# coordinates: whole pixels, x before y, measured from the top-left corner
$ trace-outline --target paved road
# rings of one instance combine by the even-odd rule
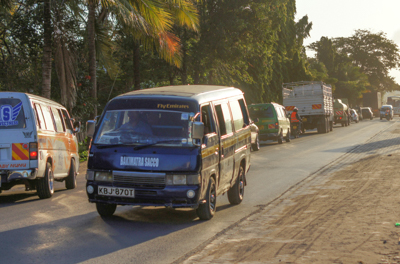
[[[0,194],[0,263],[166,263],[179,262],[212,240],[222,232],[231,227],[263,205],[270,203],[290,188],[324,166],[328,165],[355,147],[363,143],[383,129],[393,125],[398,118],[390,122],[377,120],[363,121],[358,124],[353,124],[349,127],[334,127],[334,132],[327,134],[318,134],[310,132],[300,138],[281,145],[274,142],[265,142],[259,152],[252,152],[252,166],[247,176],[248,184],[245,190],[245,199],[240,206],[230,206],[226,196],[218,196],[217,213],[211,221],[199,221],[194,211],[149,207],[118,207],[115,217],[105,220],[99,217],[93,204],[88,204],[84,188],[84,163],[81,167],[77,189],[67,191],[62,183],[56,183],[56,193],[51,199],[39,200],[34,192],[25,192],[20,187]]]

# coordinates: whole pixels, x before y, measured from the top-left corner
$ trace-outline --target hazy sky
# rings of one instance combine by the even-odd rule
[[[313,24],[310,38],[306,39],[304,44],[307,45],[318,40],[323,36],[331,38],[338,37],[349,37],[358,29],[366,29],[376,33],[382,31],[400,47],[400,0],[296,0],[297,11],[296,20],[306,15]],[[395,77],[396,81],[400,84],[400,70],[395,70],[391,72],[391,76]]]

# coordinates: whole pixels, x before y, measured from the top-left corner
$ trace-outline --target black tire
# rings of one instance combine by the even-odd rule
[[[113,215],[116,210],[117,205],[115,204],[97,203],[96,202],[96,206],[97,212],[98,212],[100,216],[105,217],[109,217]]]
[[[254,141],[256,141],[253,145],[252,143],[252,147],[253,151],[257,151],[261,148],[260,147],[259,137],[257,133],[256,140]]]
[[[282,144],[283,142],[283,133],[282,130],[277,140],[279,144]]]
[[[52,169],[51,163],[47,163],[44,177],[38,180],[37,185],[37,192],[40,199],[44,199],[52,197],[54,193],[54,175]]]
[[[201,220],[209,220],[214,216],[216,209],[216,186],[214,178],[210,177],[209,184],[207,190],[206,202],[204,204],[200,204],[198,208],[197,207],[196,212],[198,216]]]
[[[238,176],[235,183],[228,191],[228,197],[229,203],[233,205],[237,205],[241,203],[243,199],[244,195],[244,172],[243,167],[240,167],[239,170]]]
[[[341,125],[343,128],[345,126],[344,122],[342,122]]]
[[[286,143],[287,142],[290,142],[291,138],[290,131],[290,129],[288,129],[287,134],[285,138]]]
[[[75,164],[74,160],[71,160],[71,164],[69,174],[65,180],[65,187],[68,189],[75,189],[77,186],[77,180],[76,178],[77,174],[75,170]]]

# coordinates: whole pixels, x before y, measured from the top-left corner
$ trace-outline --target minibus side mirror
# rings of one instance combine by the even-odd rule
[[[95,130],[96,121],[94,120],[89,120],[86,122],[86,126],[87,136],[93,138],[93,137]]]
[[[79,120],[78,122],[74,122],[74,133],[79,133],[81,129],[81,123]]]
[[[196,121],[194,123],[193,121],[192,132],[192,138],[195,139],[199,139],[201,140],[204,136],[204,123]]]

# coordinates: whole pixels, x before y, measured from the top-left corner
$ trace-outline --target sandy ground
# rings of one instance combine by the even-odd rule
[[[364,145],[360,146],[296,186],[270,204],[260,208],[258,212],[245,219],[231,229],[217,236],[211,243],[196,252],[183,263],[356,263],[400,263],[400,227],[394,226],[400,219],[400,124],[395,124],[388,129],[377,135]]]

